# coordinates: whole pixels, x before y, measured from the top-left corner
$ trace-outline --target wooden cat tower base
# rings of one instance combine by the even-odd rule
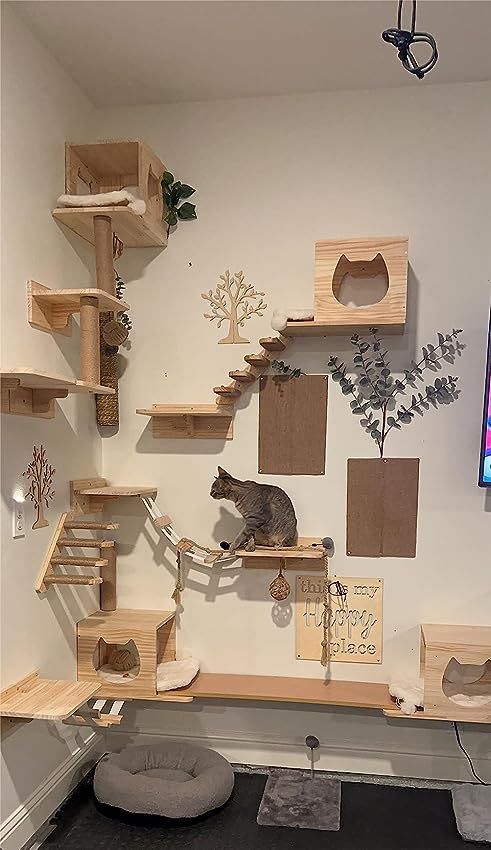
[[[174,661],[176,657],[175,646],[175,611],[160,611],[118,609],[112,612],[98,611],[77,624],[77,678],[79,682],[89,682],[100,686],[98,697],[121,695],[135,698],[157,696],[157,665],[162,662]],[[98,672],[99,668],[107,663],[111,650],[121,647],[133,641],[138,653],[139,671],[136,678],[128,679],[121,683],[109,683],[103,680]]]
[[[343,240],[324,240],[315,242],[314,321],[290,321],[283,333],[288,336],[303,336],[343,334],[347,335],[356,332],[366,332],[371,327],[375,327],[385,334],[403,334],[405,325],[407,293],[408,242],[407,237],[374,237]],[[387,273],[388,288],[384,297],[375,304],[363,306],[346,306],[338,300],[342,280],[347,273],[354,277],[365,278]]]

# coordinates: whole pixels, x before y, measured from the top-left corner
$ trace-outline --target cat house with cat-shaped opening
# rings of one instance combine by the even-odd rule
[[[99,684],[98,697],[122,694],[129,698],[157,696],[159,665],[176,659],[175,611],[117,609],[113,611],[98,611],[77,623],[77,680]],[[122,663],[114,663],[116,651]]]
[[[323,240],[315,243],[315,277],[314,324],[325,328],[326,333],[346,334],[374,327],[392,334],[403,334],[406,317],[408,256],[408,237],[394,237],[377,237],[342,240]],[[374,277],[381,283],[382,289],[375,297],[375,303],[363,303],[362,307],[350,302],[343,303],[342,293],[343,283],[349,276],[354,279],[362,292],[362,287],[369,287]]]

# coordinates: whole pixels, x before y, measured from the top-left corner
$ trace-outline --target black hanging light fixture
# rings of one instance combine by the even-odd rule
[[[401,29],[403,0],[398,1],[397,27],[385,30],[381,35],[384,41],[396,47],[398,51],[398,56],[405,70],[421,79],[434,67],[438,59],[438,48],[434,38],[430,33],[416,31],[416,11],[417,4],[416,0],[412,0],[412,8],[411,31]],[[431,49],[431,55],[425,63],[419,65],[411,50],[411,46],[419,43],[427,44]]]

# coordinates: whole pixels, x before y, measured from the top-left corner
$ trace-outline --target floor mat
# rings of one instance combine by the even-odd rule
[[[450,791],[367,784],[342,781],[341,829],[327,834],[321,831],[283,827],[264,827],[257,824],[256,817],[267,779],[266,775],[251,773],[237,773],[235,789],[230,800],[223,808],[189,824],[145,816],[135,816],[96,807],[90,783],[84,783],[61,810],[57,818],[58,826],[42,845],[43,850],[169,850],[179,847],[185,850],[327,850],[400,850],[476,850],[476,845],[463,840],[456,830]]]
[[[280,770],[271,773],[268,778],[257,816],[257,823],[262,826],[285,826],[291,828],[297,828],[330,831],[336,831],[340,828],[341,782],[318,773],[312,778],[308,775]]]
[[[491,844],[491,787],[483,785],[465,784],[456,789],[452,790],[453,807],[458,831],[462,837],[468,841]]]

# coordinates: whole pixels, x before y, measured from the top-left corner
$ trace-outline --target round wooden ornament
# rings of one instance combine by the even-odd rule
[[[114,346],[120,346],[128,339],[128,329],[118,321],[114,319],[105,324],[102,332],[103,338],[107,345]]]

